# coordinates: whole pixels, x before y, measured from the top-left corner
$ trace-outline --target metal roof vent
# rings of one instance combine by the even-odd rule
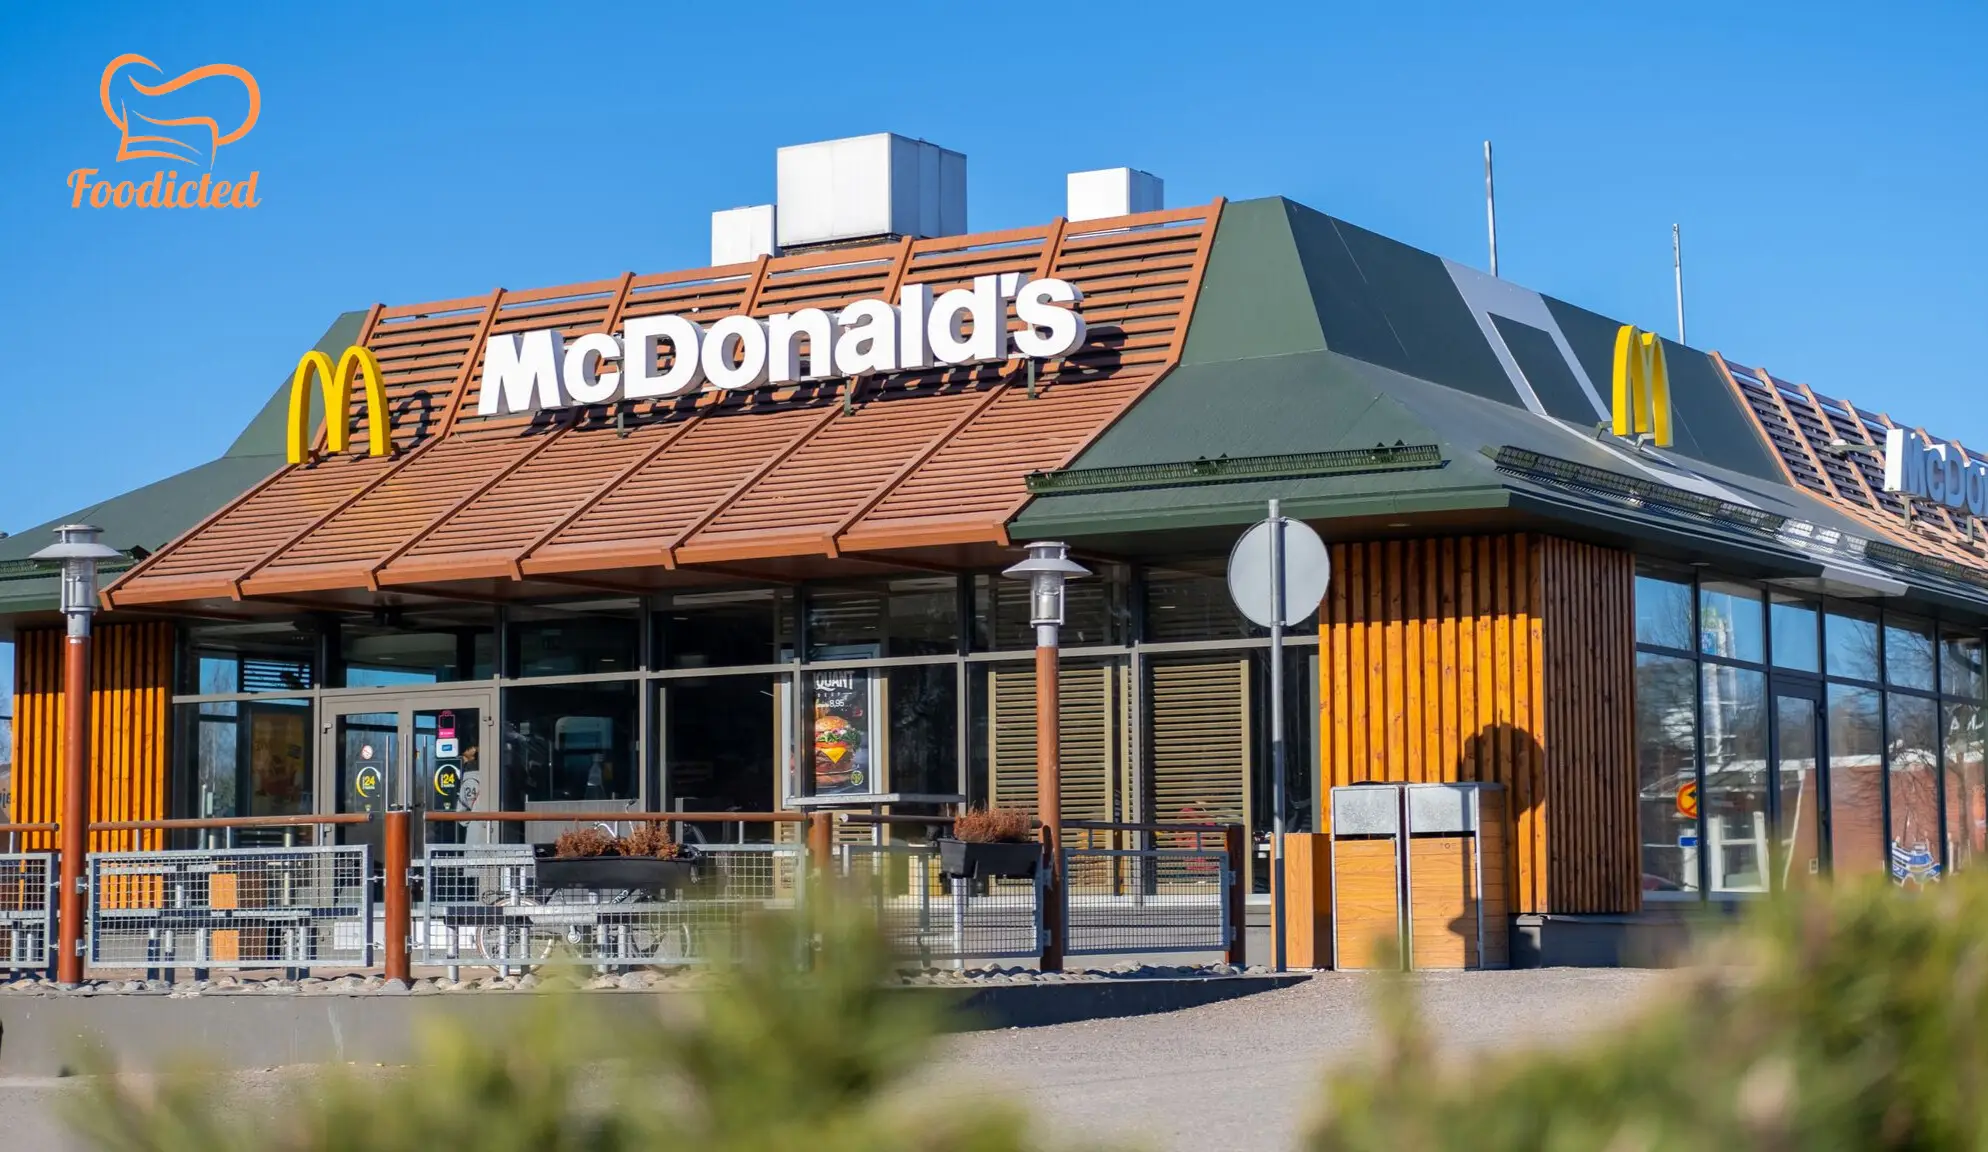
[[[899,237],[929,238],[964,234],[967,229],[966,156],[934,144],[889,133],[882,133],[779,148],[777,156],[777,242],[782,251]]]
[[[1157,210],[1164,208],[1164,184],[1162,179],[1150,173],[1125,167],[1069,173],[1066,180],[1067,218],[1071,221],[1095,220]]]

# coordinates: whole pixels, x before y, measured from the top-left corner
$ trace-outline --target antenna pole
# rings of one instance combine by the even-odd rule
[[[1687,343],[1686,336],[1684,298],[1681,265],[1681,240],[1679,224],[1673,223],[1673,243],[1674,277],[1677,317],[1678,342],[1682,345]]]
[[[1498,255],[1495,214],[1495,202],[1493,176],[1492,143],[1488,139],[1484,141],[1484,157],[1485,187],[1490,265],[1490,273],[1494,278],[1498,276]]]

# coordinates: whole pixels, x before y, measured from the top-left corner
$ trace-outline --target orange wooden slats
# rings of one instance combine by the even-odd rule
[[[326,589],[637,564],[673,565],[679,546],[688,562],[1005,539],[1005,523],[1026,501],[1025,474],[1066,464],[1173,365],[1219,214],[1218,204],[1122,218],[771,258],[745,264],[376,310],[371,345],[381,357],[401,455],[391,466],[328,460],[286,473],[114,591],[117,603],[161,603],[238,580],[245,595]],[[1068,359],[1040,364],[1032,399],[1015,363],[901,373],[856,385],[853,412],[824,417],[819,406],[844,404],[833,383],[742,397],[712,393],[666,405],[626,405],[627,429],[606,428],[595,411],[546,446],[527,416],[476,417],[485,336],[550,326],[575,334],[666,311],[703,318],[740,310],[759,315],[801,307],[833,308],[916,281],[940,291],[1007,270],[1068,278],[1083,288],[1091,340]],[[445,432],[439,444],[404,449]]]
[[[166,815],[168,734],[174,630],[169,623],[106,624],[96,628],[92,646],[91,689],[90,817],[92,821],[160,820]],[[59,821],[63,775],[63,663],[66,638],[60,630],[25,630],[16,636],[14,761],[10,819],[21,824]],[[124,850],[160,847],[159,831],[93,832],[91,850]],[[54,848],[56,833],[31,833],[22,842],[26,851]]]
[[[1331,544],[1334,578],[1321,611],[1321,789],[1361,782],[1495,781],[1506,787],[1514,826],[1506,863],[1515,910],[1522,912],[1622,912],[1641,906],[1636,853],[1633,718],[1632,559],[1629,554],[1530,534]]]

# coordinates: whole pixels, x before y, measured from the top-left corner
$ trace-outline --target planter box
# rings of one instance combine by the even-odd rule
[[[983,878],[987,877],[1028,878],[1035,876],[1041,863],[1042,847],[1039,842],[975,843],[940,837],[936,842],[939,848],[942,869],[946,875],[958,878]]]
[[[539,889],[543,892],[559,890],[611,891],[638,890],[652,892],[680,890],[694,880],[698,860],[690,857],[667,859],[643,857],[605,856],[588,858],[542,859],[535,862]]]

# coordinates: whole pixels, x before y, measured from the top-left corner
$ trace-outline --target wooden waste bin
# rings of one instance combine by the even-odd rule
[[[1408,832],[1403,867],[1408,913],[1408,964],[1416,969],[1503,968],[1509,964],[1505,866],[1505,791],[1499,784],[1458,783],[1401,785]]]
[[[1402,845],[1402,808],[1400,788],[1392,785],[1352,785],[1331,789],[1331,868],[1333,967],[1343,970],[1394,968],[1401,963]]]

